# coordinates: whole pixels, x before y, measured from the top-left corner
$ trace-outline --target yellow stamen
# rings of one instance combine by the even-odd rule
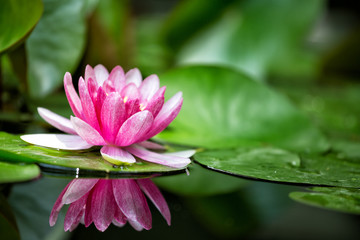
[[[127,102],[128,98],[128,96],[125,96],[123,100],[125,104]]]
[[[139,104],[141,105],[139,107],[140,111],[142,111],[147,107],[143,104]]]

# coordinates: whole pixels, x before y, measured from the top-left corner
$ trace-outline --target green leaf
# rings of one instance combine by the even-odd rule
[[[22,163],[17,164],[2,162],[0,162],[0,183],[4,183],[17,182],[30,180],[35,178],[39,176],[40,174],[40,170],[38,166],[34,164],[20,164]],[[2,157],[0,154],[0,159],[2,159]]]
[[[41,0],[27,1],[29,0],[6,0],[1,2],[0,15],[0,53],[12,47],[22,41],[32,30],[41,17],[43,10],[43,5]]]
[[[328,143],[321,134],[300,111],[295,108],[285,97],[262,84],[254,81],[244,74],[226,68],[203,66],[192,66],[179,68],[168,72],[160,77],[162,84],[167,86],[167,96],[173,96],[178,90],[183,92],[184,103],[178,116],[171,124],[169,130],[160,134],[159,138],[172,142],[180,144],[200,146],[210,148],[229,148],[245,144],[252,144],[256,141],[298,151],[325,151],[328,147]]]
[[[356,188],[360,188],[360,162],[341,158],[334,154],[329,154],[325,156],[318,156],[306,154],[297,155],[287,151],[270,147],[241,147],[234,149],[227,149],[210,151],[206,151],[198,153],[194,156],[194,160],[210,169],[241,177],[269,181],[287,183],[332,186]]]
[[[2,239],[13,240],[20,240],[20,236],[15,217],[11,209],[11,207],[8,203],[6,199],[3,195],[4,194],[0,193],[0,231]]]
[[[45,148],[28,144],[23,141],[17,136],[9,134],[4,132],[0,132],[0,158],[9,161],[32,163],[39,163],[43,170],[51,174],[66,174],[73,177],[77,176],[84,177],[88,176],[93,177],[121,177],[125,178],[138,177],[145,177],[179,173],[184,171],[184,169],[177,169],[164,166],[143,161],[137,163],[130,166],[126,166],[115,168],[101,157],[99,149],[95,149],[91,151],[82,152],[78,151],[63,151]]]
[[[326,188],[316,187],[311,189],[314,192],[292,192],[289,196],[294,200],[306,204],[317,207],[319,207],[350,213],[360,214],[360,189],[335,188]]]
[[[275,66],[279,69],[284,68],[289,68],[289,61],[295,69],[299,64],[299,50],[302,45],[306,34],[309,30],[309,26],[315,19],[321,9],[323,1],[317,0],[318,1],[310,0],[306,1],[290,0],[286,1],[280,0],[265,1],[259,0],[246,0],[242,1],[237,1],[223,13],[217,21],[213,24],[204,29],[199,29],[198,34],[184,44],[178,55],[178,64],[212,64],[223,65],[238,69],[250,74],[260,79],[265,77],[269,70]]]
[[[187,0],[179,3],[164,23],[163,30],[162,34],[165,41],[171,48],[177,49],[196,33],[200,29],[207,25],[214,20],[221,14],[224,9],[234,2],[234,0],[230,0],[214,1],[209,5],[207,0],[196,0],[198,1]]]
[[[29,92],[32,97],[37,98],[42,97],[52,92],[53,90],[62,85],[62,80],[66,71],[70,72],[74,70],[79,62],[83,52],[85,43],[85,1],[71,0],[56,1],[50,0],[45,0],[44,3],[45,8],[43,16],[29,38],[26,42],[26,48],[28,67],[28,76]]]
[[[247,182],[237,178],[219,173],[209,171],[197,165],[194,164],[189,167],[189,175],[181,174],[183,175],[160,177],[162,178],[154,178],[153,180],[157,185],[166,190],[173,193],[188,196],[208,196],[217,194],[221,194],[233,192],[243,187]]]

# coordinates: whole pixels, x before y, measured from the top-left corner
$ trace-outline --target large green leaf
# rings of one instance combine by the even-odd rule
[[[306,154],[297,155],[284,150],[268,147],[241,147],[234,149],[228,149],[200,152],[195,155],[194,159],[201,164],[210,169],[237,176],[242,177],[268,181],[287,183],[314,185],[334,186],[343,187],[360,188],[360,161],[353,159],[338,158],[337,154],[330,154],[323,156],[318,156]]]
[[[31,1],[25,0],[1,0],[0,15],[0,53],[17,44],[27,36],[31,31],[39,20],[42,14],[43,10],[43,5],[41,0],[35,0]]]
[[[29,38],[26,42],[26,46],[28,67],[28,78],[29,92],[32,97],[41,97],[49,93],[61,85],[64,74],[68,71],[73,71],[77,65],[83,53],[85,42],[85,0],[65,0],[61,1],[45,0],[44,3],[45,8],[43,16]]]
[[[298,68],[299,65],[303,65],[302,60],[307,61],[307,56],[303,57],[304,51],[300,51],[303,44],[305,35],[309,30],[309,26],[316,18],[321,9],[323,0],[309,0],[305,1],[293,0],[273,0],[269,1],[255,0],[246,0],[242,1],[237,1],[233,6],[228,8],[215,23],[200,31],[193,38],[186,42],[178,55],[178,64],[205,64],[212,64],[223,65],[242,70],[258,78],[264,78],[268,71],[275,66],[278,69],[284,68],[285,72],[290,67]]]
[[[292,199],[300,202],[306,204],[310,205],[344,212],[360,214],[360,189],[335,188],[326,188],[316,187],[311,189],[311,190],[315,192],[293,192],[289,195]]]
[[[32,163],[39,163],[42,168],[47,172],[54,174],[66,173],[71,176],[75,177],[76,176],[84,177],[88,176],[93,177],[121,177],[125,178],[138,177],[144,177],[179,173],[180,172],[184,172],[184,169],[177,169],[142,161],[132,165],[116,168],[102,159],[98,148],[91,151],[82,152],[76,151],[63,151],[45,148],[28,144],[24,142],[17,136],[1,132],[0,133],[0,159],[10,161]]]
[[[178,91],[182,91],[184,100],[183,106],[178,116],[170,126],[169,130],[162,133],[158,136],[168,141],[183,144],[201,146],[209,148],[226,148],[235,147],[241,144],[247,144],[257,142],[276,145],[281,147],[298,151],[322,151],[328,148],[328,143],[321,134],[286,98],[260,83],[254,81],[245,75],[227,68],[203,66],[193,66],[175,69],[161,76],[162,84],[167,85],[167,96],[171,96]]]
[[[4,183],[17,182],[30,180],[35,178],[39,176],[40,174],[40,170],[38,166],[34,164],[9,163],[4,162],[0,162],[0,183]],[[0,159],[2,159],[2,157],[0,154]]]

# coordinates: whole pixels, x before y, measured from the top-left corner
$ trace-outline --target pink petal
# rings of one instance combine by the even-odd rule
[[[59,149],[68,150],[79,150],[88,149],[92,147],[94,145],[89,144],[85,141],[79,136],[78,135],[56,134],[31,134],[27,135],[23,135],[19,137],[24,141],[29,143],[32,144],[44,147]]]
[[[129,153],[126,151],[118,147],[112,146],[106,146],[102,147],[100,152],[104,159],[109,162],[116,165],[127,165],[132,164],[136,162],[135,158]]]
[[[118,93],[111,93],[104,101],[101,113],[102,133],[104,137],[108,142],[112,143],[114,142],[121,125],[122,125],[125,120],[125,105],[120,96]]]
[[[116,206],[115,213],[113,221],[114,225],[119,226],[117,227],[121,227],[125,225],[127,221],[127,219],[118,206]]]
[[[144,148],[158,150],[165,150],[166,148],[162,145],[154,142],[148,141],[142,141],[144,142],[140,142],[135,145],[138,145]]]
[[[93,68],[89,65],[87,65],[85,69],[85,73],[84,78],[85,78],[85,82],[88,83],[89,78],[92,78],[94,81],[96,78],[95,73]]]
[[[136,221],[132,220],[129,219],[128,221],[131,226],[137,231],[142,231],[144,229],[140,223]]]
[[[100,179],[94,188],[92,197],[91,206],[91,214],[95,225],[98,230],[102,231],[102,232],[106,230],[113,220],[114,216],[117,206],[114,197],[112,189],[112,180],[108,180]]]
[[[69,119],[68,119],[56,114],[53,112],[49,110],[44,108],[38,107],[37,109],[39,114],[43,119],[56,128],[62,131],[67,133],[76,135],[76,132],[73,127]]]
[[[125,75],[123,69],[119,66],[115,66],[117,67],[113,68],[109,76],[109,82],[110,80],[113,84],[113,85],[117,92],[121,92],[121,91],[125,85]]]
[[[126,147],[126,150],[132,154],[143,160],[163,165],[176,168],[183,168],[190,164],[191,162],[189,158],[185,158],[181,157],[162,154],[157,153],[149,151],[139,146],[133,145],[132,146]]]
[[[127,72],[125,76],[126,78],[126,84],[133,83],[138,87],[140,87],[142,80],[141,71],[140,73],[139,69],[135,68],[133,69],[132,69]]]
[[[84,214],[84,223],[85,227],[91,226],[89,225],[93,222],[92,211],[92,199],[94,195],[93,193],[94,188],[92,188],[89,193],[89,195],[87,199],[86,206]]]
[[[49,222],[50,226],[54,226],[57,220],[58,215],[60,211],[64,204],[62,201],[63,196],[67,190],[71,182],[67,184],[67,185],[60,194],[55,203],[52,210],[49,218]]]
[[[77,225],[78,226],[82,219],[84,215],[85,210],[84,207],[80,213],[79,213],[77,217],[74,221],[72,225],[70,226],[68,230],[71,232],[76,229]],[[66,232],[65,228],[64,229]]]
[[[160,83],[159,79],[157,75],[153,74],[144,79],[144,80],[139,88],[140,93],[141,95],[141,99],[144,100],[148,100],[153,97],[154,94],[158,91]]]
[[[183,101],[181,92],[179,92],[176,94],[164,104],[162,108],[156,117],[155,117],[153,125],[151,129],[148,134],[147,134],[140,140],[146,140],[154,136],[164,130],[175,118],[178,114],[181,108]]]
[[[100,129],[94,104],[84,80],[85,79],[81,78],[79,80],[79,90],[83,112],[84,120],[95,129],[98,130]]]
[[[96,80],[99,86],[102,86],[103,82],[108,79],[109,75],[109,74],[108,70],[102,65],[100,64],[96,66],[95,65],[94,70],[96,78]]]
[[[155,94],[147,103],[145,109],[151,112],[155,118],[157,116],[164,104],[164,92],[165,94],[166,87],[163,87],[159,89]]]
[[[105,141],[98,131],[96,130],[91,126],[82,120],[78,118],[74,117],[71,116],[71,121],[73,125],[75,130],[80,137],[88,143],[94,145],[106,145],[106,143]]]
[[[124,100],[125,104],[126,118],[127,118],[140,111],[139,106],[139,97],[140,97],[138,89],[133,83],[129,83],[121,92],[121,95]]]
[[[160,191],[154,183],[149,179],[137,179],[138,184],[141,189],[153,203],[163,216],[167,222],[168,225],[172,224],[171,223],[171,216],[169,208],[166,201]]]
[[[87,89],[88,87],[89,94],[93,102],[93,104],[95,104],[97,99],[97,93],[98,87],[97,83],[93,78],[89,78],[86,84],[87,84]]]
[[[79,97],[75,90],[72,81],[71,73],[67,72],[64,77],[64,87],[67,98],[70,106],[73,112],[76,117],[82,118],[83,111],[81,102]]]
[[[73,180],[72,180],[68,187],[68,188],[62,199],[63,204],[69,204],[74,202],[78,200],[89,192],[94,186],[98,181],[100,179],[75,179]]]
[[[70,204],[70,205],[67,211],[64,222],[64,230],[67,231],[76,228],[76,227],[79,223],[83,214],[84,214],[84,209],[89,193],[87,193],[78,200]]]
[[[151,113],[150,112],[145,110],[137,113],[133,115],[124,122],[120,129],[116,138],[116,145],[119,146],[127,146],[133,144],[145,134],[146,134],[152,125],[153,121],[153,117]]]
[[[135,180],[129,179],[117,179],[113,181],[113,191],[115,199],[117,204],[120,209],[128,219],[128,221],[135,221],[139,223],[143,228],[147,229],[151,229],[151,223],[152,219],[150,210],[146,201],[145,197],[137,184]]]
[[[185,158],[189,158],[195,154],[196,152],[196,150],[183,150],[185,151],[172,152],[168,153],[164,153],[165,155],[172,156],[176,156]]]

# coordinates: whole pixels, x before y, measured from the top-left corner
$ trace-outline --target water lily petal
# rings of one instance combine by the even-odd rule
[[[99,123],[97,118],[97,114],[95,109],[94,104],[84,80],[81,76],[79,82],[79,90],[83,111],[84,121],[85,121],[95,129],[98,130],[100,129]]]
[[[91,126],[82,120],[78,118],[74,117],[71,116],[71,121],[73,125],[75,130],[80,137],[88,143],[94,145],[105,145],[106,143],[105,141],[98,131],[96,130]]]
[[[196,150],[194,150],[190,149],[192,150],[187,150],[175,152],[165,153],[163,154],[170,156],[176,156],[186,158],[188,158],[192,156],[196,153]]]
[[[156,117],[155,117],[153,125],[151,129],[148,134],[145,135],[142,140],[146,140],[154,136],[165,129],[175,118],[178,114],[181,108],[183,102],[182,93],[183,92],[179,92],[176,94],[164,104],[162,108]]]
[[[146,134],[152,125],[153,121],[153,117],[151,113],[150,112],[145,110],[137,113],[133,115],[124,122],[120,129],[116,138],[116,145],[119,146],[127,146],[133,144],[145,134]]]
[[[141,84],[139,88],[139,89],[141,96],[141,100],[148,100],[153,97],[154,94],[158,91],[160,83],[160,81],[157,75],[153,74],[144,79],[144,80]]]
[[[140,87],[142,80],[142,76],[140,70],[136,68],[135,68],[128,71],[125,76],[126,78],[126,84],[133,83],[138,87]]]
[[[92,100],[94,105],[95,105],[97,98],[97,92],[98,86],[96,80],[92,79],[94,78],[89,78],[87,82],[84,83],[88,86],[87,87],[89,92],[89,94]]]
[[[77,217],[74,221],[72,225],[70,226],[68,230],[71,232],[76,229],[76,228],[79,224],[82,221],[85,210],[84,207],[80,213],[79,213]]]
[[[85,204],[86,204],[89,193],[87,193],[78,200],[70,204],[70,205],[67,211],[64,222],[64,230],[67,231],[75,228],[79,223],[81,219],[83,213]]]
[[[84,73],[85,82],[87,83],[89,78],[92,78],[94,81],[96,78],[95,73],[93,68],[89,65],[87,65],[85,69],[85,75]]]
[[[131,220],[129,219],[128,221],[131,226],[137,231],[142,231],[144,229],[141,224],[137,221]]]
[[[91,206],[92,204],[91,212],[94,223],[97,229],[101,231],[105,231],[111,223],[114,217],[115,211],[117,207],[113,194],[112,189],[112,181],[108,180],[100,179],[94,188],[93,192]]]
[[[100,152],[101,152],[102,157],[109,162],[112,163],[116,165],[127,165],[132,164],[136,162],[135,158],[129,153],[126,151],[118,147],[114,146],[106,146],[102,147]]]
[[[145,107],[145,109],[149,111],[153,114],[154,118],[156,117],[162,108],[164,104],[164,94],[166,89],[165,85],[164,87],[161,87],[155,94],[147,103]]]
[[[113,68],[110,74],[108,79],[112,82],[114,87],[117,92],[121,92],[121,91],[125,85],[125,74],[123,70],[120,66],[115,66],[117,67]]]
[[[105,100],[102,107],[101,114],[102,131],[102,135],[108,142],[113,143],[121,126],[125,120],[125,105],[120,96],[118,93],[111,93]]]
[[[67,72],[64,77],[64,87],[67,98],[70,106],[73,112],[76,117],[82,118],[83,112],[82,105],[79,97],[77,93],[74,88],[71,75],[69,72]]]
[[[141,142],[135,144],[138,145],[144,148],[158,150],[163,150],[167,149],[162,145],[151,141],[145,141]]]
[[[185,167],[189,164],[191,163],[191,159],[182,157],[162,154],[157,153],[146,150],[146,149],[136,145],[132,145],[125,148],[127,151],[141,159],[151,162],[171,167],[177,168],[181,168]]]
[[[28,135],[22,135],[20,138],[24,141],[29,143],[32,144],[44,147],[59,149],[68,150],[81,150],[90,148],[94,145],[92,145],[85,141],[79,136],[78,135],[58,134],[30,134]]]
[[[170,226],[171,222],[171,216],[169,208],[166,201],[157,186],[149,179],[137,179],[136,181],[141,189],[153,203],[160,212],[165,219],[168,225]]]
[[[62,131],[67,133],[76,135],[76,131],[74,129],[69,119],[63,117],[49,110],[44,108],[38,107],[37,109],[39,114],[43,119],[56,128]]]
[[[115,210],[115,216],[114,214],[113,224],[119,227],[121,227],[125,225],[127,221],[127,220],[126,216],[122,213],[119,207],[117,206]]]
[[[86,227],[90,226],[93,221],[92,214],[92,203],[93,193],[94,188],[92,188],[89,193],[88,198],[86,204],[84,215],[84,223],[85,227]]]
[[[100,179],[73,179],[69,185],[67,190],[63,196],[62,199],[63,204],[69,204],[74,202],[78,200],[90,191],[99,180]]]
[[[53,207],[49,218],[49,222],[50,226],[54,226],[57,220],[58,215],[60,211],[64,204],[62,201],[62,199],[69,186],[71,183],[71,182],[67,184],[67,185],[60,194],[55,203]]]
[[[151,229],[151,223],[152,219],[150,210],[146,201],[146,199],[135,180],[131,179],[114,179],[113,182],[113,191],[115,199],[117,204],[120,209],[128,219],[128,221],[135,221],[139,223],[143,228],[147,229]]]
[[[99,86],[102,86],[103,82],[108,79],[109,75],[109,73],[108,71],[103,65],[99,64],[94,67],[95,77],[96,75],[96,80]]]

